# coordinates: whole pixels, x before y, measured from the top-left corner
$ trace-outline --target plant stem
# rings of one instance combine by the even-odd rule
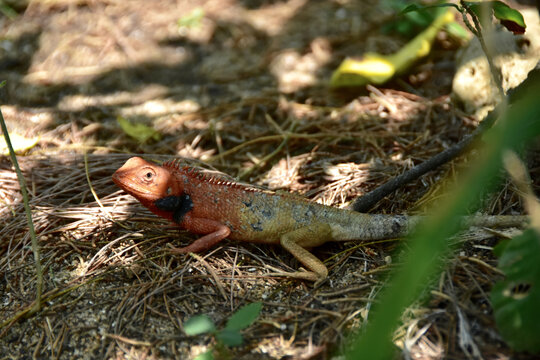
[[[490,70],[491,76],[495,84],[503,101],[506,101],[505,94],[502,85],[502,76],[500,70],[494,65],[492,53],[488,48],[485,41],[479,19],[476,15],[470,8],[465,1],[460,1],[461,5],[465,11],[462,14],[465,21],[466,26],[471,30],[478,39],[482,48],[483,52],[485,53],[488,64]],[[474,26],[474,30],[466,18],[465,14],[469,14],[473,20]]]
[[[40,259],[39,247],[32,219],[32,216],[29,204],[28,195],[26,188],[26,181],[20,169],[13,147],[11,143],[6,124],[0,108],[0,123],[5,140],[9,150],[10,156],[18,178],[23,199],[24,207],[27,218],[34,256],[37,279],[36,288],[36,299],[33,307],[30,313],[33,313],[39,311],[41,307],[41,300],[43,284],[43,274]]]

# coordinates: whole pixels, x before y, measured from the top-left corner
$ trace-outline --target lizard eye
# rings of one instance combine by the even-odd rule
[[[152,182],[156,174],[152,169],[147,169],[140,175],[142,175],[142,179],[143,181],[148,183]]]

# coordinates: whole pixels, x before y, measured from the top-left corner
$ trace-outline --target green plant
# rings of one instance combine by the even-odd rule
[[[419,7],[417,11],[400,12],[410,3],[406,0],[387,0],[382,3],[384,7],[400,13],[382,26],[381,31],[385,33],[395,32],[410,39],[426,28],[439,16],[446,10],[440,7]],[[454,36],[461,38],[467,38],[468,35],[466,29],[462,28],[457,22],[453,21],[445,25],[445,30],[449,32]]]
[[[525,31],[526,25],[520,12],[510,7],[506,4],[500,1],[484,1],[480,2],[476,1],[460,1],[459,5],[452,3],[444,3],[428,6],[423,6],[415,4],[411,4],[402,10],[401,14],[405,15],[411,12],[424,12],[428,9],[442,7],[454,7],[464,16],[468,14],[473,16],[473,21],[484,18],[491,19],[491,14],[500,21],[502,25],[515,34],[521,34]],[[464,19],[470,30],[476,35],[479,29],[471,28],[470,24],[468,24],[468,20]],[[484,23],[485,27],[488,24]]]
[[[485,134],[486,145],[482,150],[482,156],[471,167],[470,173],[452,192],[452,199],[435,210],[433,216],[420,227],[416,234],[407,241],[408,250],[403,258],[402,265],[397,268],[370,314],[370,321],[366,326],[366,331],[358,337],[355,344],[347,355],[350,360],[360,358],[369,353],[371,359],[389,359],[393,351],[390,340],[390,335],[405,308],[411,303],[428,281],[433,273],[442,265],[440,259],[450,250],[446,240],[459,230],[459,216],[479,202],[482,195],[494,188],[499,179],[503,152],[507,149],[519,148],[536,136],[540,135],[540,105],[537,100],[537,94],[540,90],[540,82],[529,79],[525,80],[530,87],[526,94],[517,98],[494,127]],[[540,252],[534,252],[535,262],[539,261]]]
[[[473,2],[461,0],[459,4],[449,3],[445,3],[429,6],[421,6],[412,4],[402,10],[402,14],[423,10],[427,8],[440,7],[455,7],[461,14],[464,22],[467,27],[478,39],[486,56],[493,79],[500,93],[504,95],[500,73],[494,66],[490,50],[486,44],[482,32],[482,26],[491,31],[491,23],[492,15],[501,22],[502,25],[515,34],[524,34],[526,27],[524,19],[520,12],[512,8],[500,1],[491,1]],[[467,15],[471,17],[473,24],[468,20]]]
[[[391,335],[405,309],[419,294],[431,277],[443,265],[441,260],[451,249],[446,240],[460,230],[459,216],[477,205],[488,190],[492,190],[499,181],[499,174],[502,167],[502,154],[509,149],[520,148],[529,141],[540,134],[540,105],[536,98],[540,88],[539,76],[535,73],[526,80],[519,88],[527,90],[515,93],[508,109],[501,105],[498,123],[484,135],[485,145],[481,150],[481,156],[470,168],[468,176],[453,189],[451,199],[433,212],[433,216],[422,224],[417,231],[407,242],[408,249],[404,253],[401,265],[397,267],[370,313],[370,320],[346,354],[347,359],[369,358],[374,359],[391,359],[394,351],[391,341]],[[496,314],[509,328],[501,330],[502,334],[521,331],[538,331],[538,311],[531,311],[531,304],[538,304],[538,290],[535,286],[538,281],[539,266],[532,268],[526,266],[540,261],[540,251],[524,245],[524,238],[509,248],[510,252],[501,256],[501,265],[505,271],[510,271],[505,282],[494,290],[494,304],[502,304],[501,310],[495,309]],[[453,4],[444,4],[438,6],[454,6],[464,13],[468,13],[474,20],[474,32],[479,38],[489,59],[483,40],[475,4],[462,1],[460,6]],[[516,17],[515,10],[495,11],[495,16],[514,23],[518,30],[526,27],[520,15]],[[511,296],[500,297],[501,294],[517,291],[521,284],[527,291],[527,300],[517,304]],[[520,349],[532,349],[531,345],[539,336],[529,336],[519,342]],[[507,6],[495,0],[490,4],[500,9]],[[529,251],[529,259],[522,265],[523,255],[522,251]],[[507,338],[510,344],[517,344],[518,335],[514,335],[513,339]],[[492,66],[492,72],[497,83],[496,70]],[[532,271],[527,277],[519,276]],[[405,10],[411,12],[414,6]],[[520,311],[518,316],[514,311]]]
[[[212,320],[206,314],[194,316],[184,323],[184,330],[187,335],[194,336],[204,334],[212,334],[220,345],[231,346],[229,347],[242,345],[243,341],[243,337],[240,331],[251,325],[258,317],[262,308],[262,303],[257,302],[243,306],[232,315],[227,321],[225,328],[218,330]],[[197,356],[195,360],[207,360],[214,359],[212,349]]]

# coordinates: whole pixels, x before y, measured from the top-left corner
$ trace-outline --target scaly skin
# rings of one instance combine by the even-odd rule
[[[371,240],[403,237],[419,222],[420,217],[397,215],[365,214],[318,204],[297,196],[258,189],[205,174],[174,161],[167,162],[160,166],[134,156],[114,173],[113,180],[118,186],[139,200],[143,205],[156,214],[179,224],[181,228],[203,236],[184,248],[172,249],[177,253],[199,252],[208,249],[227,237],[234,240],[272,244],[280,244],[299,260],[309,270],[286,274],[293,277],[315,281],[325,279],[328,273],[326,266],[306,249],[317,246],[329,241]],[[505,226],[519,226],[525,222],[524,217],[488,216],[474,219],[473,224],[493,224]]]

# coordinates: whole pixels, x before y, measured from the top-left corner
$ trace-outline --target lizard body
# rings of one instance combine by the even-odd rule
[[[372,214],[365,214],[318,204],[292,194],[272,192],[229,181],[221,177],[209,176],[195,169],[174,161],[167,162],[160,166],[146,161],[139,157],[133,157],[114,173],[113,180],[118,186],[137,199],[153,213],[176,223],[182,228],[203,236],[186,247],[173,249],[176,253],[199,252],[209,248],[226,238],[243,241],[281,245],[300,261],[310,271],[301,271],[289,274],[293,277],[316,281],[324,279],[328,273],[326,266],[306,249],[317,246],[329,241],[372,240],[403,237],[419,222],[421,217],[415,216]],[[487,216],[478,219],[481,224],[491,223],[515,226],[525,223],[523,217]]]

